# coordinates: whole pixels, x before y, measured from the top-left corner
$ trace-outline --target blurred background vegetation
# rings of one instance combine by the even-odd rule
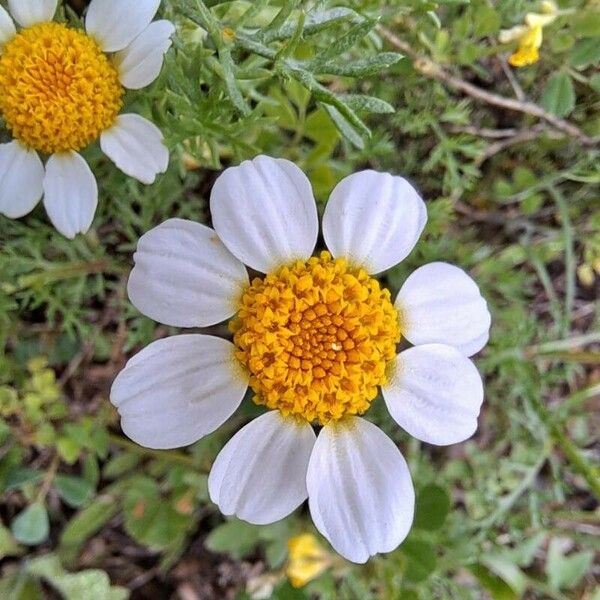
[[[544,30],[538,62],[518,69],[508,63],[520,40],[501,43],[500,30],[524,24],[526,12],[554,9],[521,0],[414,0],[236,1],[163,0],[159,14],[176,22],[178,32],[159,80],[143,93],[129,93],[125,102],[160,125],[172,152],[170,170],[149,188],[123,176],[93,146],[85,152],[100,183],[100,206],[92,230],[71,243],[48,224],[42,207],[21,221],[0,220],[0,598],[13,600],[217,599],[433,599],[599,598],[599,536],[600,332],[598,314],[600,223],[598,140],[600,133],[600,3],[596,0],[564,0]],[[475,359],[486,380],[486,398],[477,434],[468,442],[443,449],[413,441],[391,423],[379,399],[368,415],[396,440],[410,464],[418,495],[415,527],[402,547],[361,567],[343,562],[316,536],[305,507],[274,526],[258,527],[222,517],[208,499],[206,481],[210,465],[223,444],[258,409],[250,402],[219,431],[191,447],[175,451],[149,451],[130,442],[122,435],[107,393],[115,375],[134,351],[171,331],[143,317],[128,303],[124,288],[139,235],[173,215],[208,223],[207,197],[219,169],[261,153],[290,158],[310,175],[321,209],[337,180],[367,166],[408,176],[426,199],[430,218],[423,238],[407,260],[382,276],[395,293],[411,269],[431,260],[448,260],[468,270],[480,285],[494,315],[490,345]],[[72,0],[58,13],[78,27],[85,2]],[[0,142],[9,139],[0,122]]]

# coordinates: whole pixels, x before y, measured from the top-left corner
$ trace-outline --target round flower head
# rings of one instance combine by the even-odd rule
[[[424,442],[441,445],[463,441],[474,433],[483,396],[482,380],[469,357],[486,345],[491,317],[475,283],[461,269],[439,261],[419,268],[406,280],[395,301],[373,276],[395,265],[411,253],[428,219],[424,202],[404,178],[367,170],[347,177],[334,188],[323,217],[323,234],[328,250],[313,257],[318,233],[317,210],[308,178],[288,160],[261,156],[226,170],[215,183],[210,201],[214,229],[188,221],[172,218],[141,237],[128,287],[131,302],[144,314],[169,326],[205,327],[230,318],[233,342],[203,334],[178,335],[154,342],[130,360],[112,385],[111,400],[120,412],[123,431],[136,442],[152,448],[170,448],[189,444],[215,430],[237,409],[250,386],[255,402],[270,409],[237,432],[218,455],[209,477],[209,495],[223,512],[256,524],[267,524],[287,516],[307,498],[314,524],[340,554],[354,562],[365,562],[372,554],[394,550],[410,531],[414,510],[414,492],[407,464],[395,444],[379,428],[362,417],[380,389],[392,417],[408,432]],[[403,337],[415,346],[396,354],[397,345]],[[250,281],[244,264],[266,275]]]
[[[97,185],[91,170],[79,152],[99,137],[101,149],[123,172],[147,184],[153,183],[157,174],[166,171],[169,156],[160,129],[137,114],[120,114],[125,89],[139,89],[150,84],[159,73],[175,27],[167,20],[152,22],[161,0],[92,0],[87,11],[85,32],[52,21],[59,0],[9,0],[10,15],[0,5],[0,112],[13,138],[12,142],[0,145],[0,213],[11,218],[19,218],[29,213],[43,196],[45,208],[54,226],[69,239],[87,231],[91,225],[97,204]]]

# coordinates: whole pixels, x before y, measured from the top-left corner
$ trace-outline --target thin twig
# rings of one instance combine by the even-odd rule
[[[494,139],[504,139],[513,137],[518,134],[524,129],[514,128],[506,128],[498,129],[482,127],[478,127],[471,125],[449,125],[448,130],[452,133],[464,133],[478,137]]]
[[[51,487],[57,472],[58,468],[60,464],[60,457],[58,454],[54,454],[51,462],[45,474],[43,479],[42,484],[36,496],[35,501],[39,503],[43,503]]]
[[[526,101],[526,96],[508,63],[505,56],[501,55],[497,57],[503,71],[515,93],[516,96],[519,101]]]
[[[559,133],[547,130],[545,126],[541,125],[526,129],[520,130],[517,134],[510,138],[490,144],[474,161],[475,165],[479,167],[487,160],[511,146],[534,140],[545,135],[555,138],[564,136]]]
[[[442,67],[428,58],[415,51],[412,45],[383,26],[379,25],[376,30],[392,45],[403,52],[412,59],[415,69],[425,76],[430,77],[445,83],[476,99],[497,107],[530,115],[545,121],[557,129],[577,139],[586,146],[594,146],[598,144],[598,140],[590,137],[573,124],[545,110],[540,106],[532,102],[513,99],[489,92],[458,77],[451,74]]]

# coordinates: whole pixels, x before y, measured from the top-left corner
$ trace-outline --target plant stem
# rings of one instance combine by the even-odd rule
[[[58,454],[54,454],[50,465],[44,476],[41,486],[35,498],[35,502],[39,503],[43,503],[50,489],[57,471],[60,464],[60,458]]]
[[[574,249],[573,232],[567,203],[562,193],[556,186],[549,186],[548,191],[553,198],[557,206],[562,221],[565,252],[565,275],[566,279],[565,294],[565,311],[563,327],[563,333],[569,332],[575,298],[576,274],[576,263]]]

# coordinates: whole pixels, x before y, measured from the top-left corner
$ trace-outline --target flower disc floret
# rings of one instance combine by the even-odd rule
[[[97,138],[100,133],[113,125],[122,106],[123,89],[116,69],[102,51],[97,42],[84,33],[57,23],[42,23],[24,29],[5,46],[0,57],[0,110],[13,136],[25,146],[48,154],[82,149]]]
[[[392,304],[389,290],[381,288],[379,282],[361,269],[352,268],[344,259],[333,259],[327,251],[319,256],[285,266],[261,279],[256,278],[242,297],[237,317],[231,323],[238,358],[250,373],[250,385],[255,393],[254,401],[271,409],[278,409],[284,416],[293,415],[324,424],[346,416],[364,413],[378,393],[378,386],[386,384],[388,364],[396,357],[396,346],[401,337],[397,311]]]

